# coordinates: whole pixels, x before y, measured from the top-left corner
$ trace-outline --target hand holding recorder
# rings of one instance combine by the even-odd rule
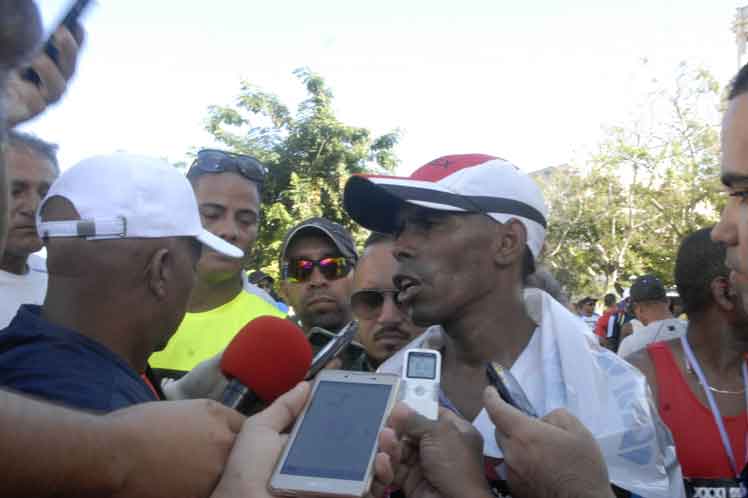
[[[393,412],[390,422],[406,440],[403,446],[401,463],[396,470],[395,485],[400,487],[408,498],[460,498],[464,497],[481,498],[493,497],[485,479],[483,457],[483,440],[479,432],[468,422],[444,408],[440,408],[438,420],[431,420],[423,416],[404,404],[399,404]]]

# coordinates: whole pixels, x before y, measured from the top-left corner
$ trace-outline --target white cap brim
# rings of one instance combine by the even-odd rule
[[[244,253],[242,250],[209,232],[204,230],[196,236],[197,240],[209,248],[219,253],[232,258],[239,259],[244,257]]]

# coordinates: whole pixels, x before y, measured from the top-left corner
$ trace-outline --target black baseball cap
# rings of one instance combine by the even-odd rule
[[[271,284],[274,283],[274,279],[272,276],[265,273],[259,270],[250,273],[248,278],[251,283],[256,284],[265,280],[269,280]]]
[[[294,239],[303,234],[315,231],[321,232],[331,240],[342,256],[355,264],[357,261],[358,257],[353,239],[349,231],[341,225],[325,218],[319,217],[315,217],[304,221],[297,225],[288,232],[285,237],[281,248],[280,257],[280,261],[281,267],[286,257],[286,252],[289,246]]]
[[[630,289],[630,294],[631,302],[661,301],[666,299],[666,290],[660,279],[654,275],[648,274],[639,277],[635,280]]]

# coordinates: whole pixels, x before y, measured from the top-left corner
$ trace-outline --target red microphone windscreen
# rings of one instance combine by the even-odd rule
[[[271,402],[292,388],[306,377],[312,361],[312,349],[302,330],[291,321],[272,316],[261,316],[246,324],[233,339],[223,354],[221,361],[221,370],[225,376],[239,380],[242,384],[250,389],[265,402]]]

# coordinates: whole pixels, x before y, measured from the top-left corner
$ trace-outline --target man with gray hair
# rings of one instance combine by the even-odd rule
[[[56,156],[57,146],[30,135],[11,130],[8,135],[5,157],[11,196],[9,200],[9,227],[5,251],[0,259],[0,329],[7,326],[22,304],[42,304],[47,288],[46,263],[42,258],[33,254],[44,246],[36,231],[35,214],[40,202],[60,172]]]

